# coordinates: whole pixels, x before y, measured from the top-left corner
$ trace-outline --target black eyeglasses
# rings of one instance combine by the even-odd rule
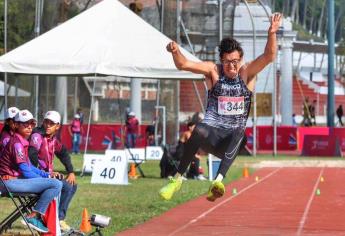
[[[235,67],[239,65],[241,61],[240,59],[235,59],[231,60],[222,60],[222,64],[225,66],[230,66],[231,64]]]

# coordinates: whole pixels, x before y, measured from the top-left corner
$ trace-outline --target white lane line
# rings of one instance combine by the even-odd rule
[[[190,221],[184,225],[178,228],[174,231],[167,236],[171,236],[174,235],[183,230],[192,224],[196,223],[196,222],[210,213],[222,205],[230,201],[244,192],[250,189],[256,185],[260,183],[273,175],[281,169],[281,168],[282,167],[278,168],[259,180],[259,181],[253,183],[243,189],[236,194],[224,200],[208,210],[203,213]]]
[[[308,214],[313,200],[319,183],[321,177],[324,171],[324,166],[321,170],[319,175],[316,181],[313,189],[309,198],[308,202],[304,211],[304,213],[299,223],[299,227],[296,235],[298,236],[302,233],[304,225],[307,219]]]

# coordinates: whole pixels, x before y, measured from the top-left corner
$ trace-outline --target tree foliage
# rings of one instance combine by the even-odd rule
[[[302,39],[309,39],[313,38],[320,41],[324,41],[327,36],[327,21],[328,19],[327,0],[275,0],[273,2],[275,11],[283,12],[285,16],[290,16],[293,21],[296,30],[298,30],[299,34],[298,36]],[[334,0],[335,7],[335,41],[338,42],[345,38],[345,33],[343,29],[345,25],[344,10],[344,0]]]
[[[8,51],[15,48],[32,39],[35,37],[34,29],[35,25],[36,0],[8,0],[7,19],[7,45]],[[66,12],[61,11],[61,7],[65,0],[50,0],[48,1],[44,1],[40,27],[40,32],[41,34],[51,29],[60,23],[63,14],[68,18],[70,18],[77,14],[78,14],[79,9],[77,9],[75,5],[71,4],[67,7],[65,9]],[[1,39],[4,39],[4,0],[0,0],[0,35]],[[0,40],[0,47],[2,50],[1,55],[3,52],[4,44],[4,40]]]

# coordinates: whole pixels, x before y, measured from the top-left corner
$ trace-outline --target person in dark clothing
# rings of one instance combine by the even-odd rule
[[[309,103],[309,99],[310,98],[306,97],[303,103],[303,119],[301,123],[301,125],[306,127],[311,126],[311,120],[310,107],[311,105]]]
[[[343,116],[343,109],[342,105],[339,105],[339,106],[336,111],[336,112],[338,119],[340,125],[343,126],[342,118]]]
[[[155,125],[153,124],[147,126],[145,131],[146,137],[146,145],[149,146],[154,146],[155,144]]]
[[[60,124],[61,118],[59,113],[55,111],[49,111],[45,114],[42,126],[34,129],[29,140],[29,158],[34,166],[49,173],[53,176],[62,181],[62,188],[58,216],[59,217],[61,230],[66,231],[70,230],[70,226],[65,221],[66,214],[70,203],[77,189],[76,179],[71,161],[70,155],[65,147],[55,136],[60,128]],[[55,172],[53,162],[55,155],[56,155],[66,169],[67,175],[65,179],[61,173]]]
[[[316,125],[316,105],[317,101],[315,100],[314,99],[311,105],[309,105],[308,110],[309,108],[310,119],[311,125],[317,126]]]

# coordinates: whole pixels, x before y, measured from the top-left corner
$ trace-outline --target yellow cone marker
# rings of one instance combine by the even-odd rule
[[[257,175],[255,178],[256,183],[257,182],[259,181],[259,177]]]
[[[322,175],[320,178],[320,182],[324,182],[324,177]]]
[[[321,193],[320,189],[318,188],[316,191],[316,195],[319,196]]]
[[[232,194],[235,195],[237,194],[237,189],[235,188],[232,189]]]

